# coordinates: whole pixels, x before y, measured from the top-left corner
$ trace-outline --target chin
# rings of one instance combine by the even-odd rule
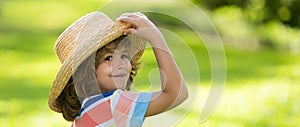
[[[117,89],[125,89],[127,87],[123,85],[124,86],[118,86]]]

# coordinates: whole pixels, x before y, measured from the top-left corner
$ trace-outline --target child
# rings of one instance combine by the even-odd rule
[[[181,103],[187,98],[188,94],[182,75],[166,43],[164,38],[158,29],[146,16],[141,13],[126,13],[117,18],[117,22],[111,21],[105,14],[98,12],[93,12],[81,18],[75,22],[64,31],[57,40],[55,47],[56,52],[62,64],[62,65],[51,88],[48,102],[50,109],[63,114],[64,119],[72,122],[72,127],[79,127],[106,126],[130,127],[135,126],[142,126],[145,117],[155,115],[173,108]],[[161,90],[156,92],[130,92],[130,87],[137,72],[139,63],[138,62],[144,50],[147,40],[151,45],[160,69],[161,81]]]

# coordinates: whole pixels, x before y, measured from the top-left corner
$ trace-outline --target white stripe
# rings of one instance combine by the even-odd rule
[[[113,113],[117,103],[118,102],[122,92],[121,90],[119,90],[115,91],[115,92],[111,97],[111,107],[112,113]]]
[[[126,121],[126,127],[129,127],[130,125],[131,120],[132,116],[133,115],[137,100],[139,96],[139,93],[138,96],[136,96],[134,100],[131,104],[131,107],[129,112],[128,117]]]

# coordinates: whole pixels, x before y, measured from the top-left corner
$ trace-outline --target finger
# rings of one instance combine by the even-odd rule
[[[125,21],[121,19],[117,19],[116,22],[117,22],[124,25],[126,29],[131,28],[137,29],[137,26],[129,22]]]
[[[124,23],[126,28],[130,28],[137,29],[137,26],[133,24],[129,23],[123,22]]]
[[[125,13],[120,16],[121,17],[137,17],[142,16],[140,14],[136,13]]]
[[[136,12],[132,13],[124,13],[119,17],[115,20],[120,21],[121,19],[128,18],[138,18],[136,19],[141,18],[147,18],[145,15],[140,12]]]
[[[137,24],[137,22],[138,22],[136,18],[126,17],[121,17],[117,18],[117,21],[119,21],[132,24]]]
[[[137,32],[137,30],[133,28],[129,28],[124,31],[124,35],[132,34]]]
[[[140,12],[136,12],[132,14],[134,14],[140,16],[146,16],[142,13]]]
[[[121,15],[117,18],[116,17],[116,21],[120,21],[121,19],[126,17],[130,17],[131,13],[124,13]]]
[[[126,28],[128,28],[132,27],[132,24],[128,23],[126,23]]]
[[[117,21],[121,24],[124,25],[126,29],[129,28],[133,28],[132,25],[132,24],[120,21]]]
[[[120,15],[120,17],[123,16],[127,16],[133,14],[131,13],[124,13]]]

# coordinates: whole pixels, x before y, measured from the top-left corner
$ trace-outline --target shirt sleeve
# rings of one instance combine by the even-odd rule
[[[138,126],[138,127],[142,126],[142,125],[144,121],[144,116],[147,110],[149,104],[151,100],[153,93],[147,92],[139,92],[141,93],[118,90],[116,91],[115,91],[111,98],[111,105],[112,113],[115,123],[119,126],[127,127]]]

